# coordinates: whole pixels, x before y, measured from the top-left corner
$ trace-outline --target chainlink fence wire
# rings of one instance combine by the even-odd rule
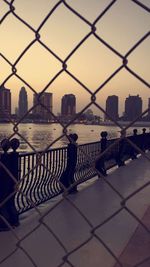
[[[150,32],[146,32],[128,51],[125,55],[123,55],[97,33],[96,25],[101,22],[101,21],[104,16],[109,15],[109,11],[115,6],[118,1],[116,0],[110,1],[103,11],[97,16],[93,22],[90,21],[70,5],[69,1],[63,0],[58,1],[49,11],[36,29],[25,20],[21,16],[15,9],[15,0],[10,1],[6,0],[1,0],[1,2],[5,3],[7,10],[0,19],[1,26],[9,16],[13,16],[17,23],[23,24],[30,31],[34,34],[34,37],[20,54],[13,64],[7,57],[7,54],[0,53],[0,58],[4,60],[11,68],[11,73],[7,76],[5,78],[1,84],[1,86],[6,84],[13,77],[18,79],[31,90],[32,93],[37,94],[36,90],[30,85],[30,81],[25,79],[17,73],[17,65],[25,57],[27,52],[37,43],[60,63],[62,67],[52,78],[42,90],[38,98],[38,103],[30,108],[25,115],[15,122],[6,114],[4,114],[13,126],[13,133],[8,137],[10,139],[15,136],[21,137],[38,156],[37,165],[40,164],[40,156],[34,147],[19,131],[19,125],[24,119],[38,104],[45,108],[54,119],[63,127],[63,134],[54,140],[44,149],[43,154],[54,144],[64,136],[65,136],[69,139],[67,132],[68,132],[68,127],[80,117],[86,109],[93,105],[110,118],[120,130],[123,134],[130,127],[150,109],[147,109],[138,117],[124,128],[102,108],[96,100],[97,94],[123,69],[124,69],[148,88],[150,87],[148,81],[147,81],[128,65],[129,57],[131,55],[149,38]],[[99,243],[114,259],[118,266],[123,267],[123,265],[108,244],[95,232],[108,222],[112,220],[123,211],[125,211],[131,215],[144,229],[149,236],[150,231],[146,225],[132,210],[127,207],[127,202],[133,198],[150,185],[150,180],[125,197],[122,194],[107,178],[103,176],[97,171],[97,174],[100,174],[103,180],[120,198],[120,207],[101,223],[94,226],[82,211],[67,195],[67,189],[64,190],[63,197],[43,214],[38,207],[37,207],[32,203],[34,209],[39,216],[38,225],[28,232],[21,238],[1,214],[0,217],[7,225],[16,239],[16,247],[11,253],[4,258],[0,260],[0,265],[7,262],[16,253],[20,250],[30,262],[31,266],[41,267],[36,264],[34,257],[23,247],[24,240],[28,239],[33,232],[37,231],[41,225],[45,228],[47,234],[51,234],[64,252],[61,262],[56,267],[64,266],[78,267],[71,260],[71,256],[85,246],[95,237]],[[92,36],[93,36],[97,42],[101,43],[117,57],[120,59],[120,66],[93,92],[86,86],[85,86],[83,81],[81,80],[68,70],[67,66],[69,59],[73,57],[75,52]],[[56,117],[54,113],[50,110],[42,103],[41,98],[44,92],[59,78],[62,73],[64,73],[73,79],[77,83],[90,95],[90,102],[70,121],[66,124],[64,124]],[[40,33],[41,30],[51,18],[52,15],[62,6],[76,17],[89,28],[88,32],[71,51],[64,60],[42,41]],[[77,246],[69,250],[56,232],[55,233],[45,221],[45,218],[57,207],[64,201],[67,201],[71,206],[75,210],[78,212],[90,229],[88,237]],[[132,3],[146,14],[149,13],[149,9],[143,1],[131,0]],[[16,193],[18,189],[25,199],[26,195],[20,190],[16,179],[5,166],[1,162],[1,165],[15,182],[16,186],[15,190],[12,194]],[[150,158],[131,141],[124,136],[125,140],[142,154],[146,160],[150,161]],[[144,263],[150,261],[150,257],[146,257],[142,262],[138,262],[134,267],[142,267]],[[1,208],[7,200],[12,197],[10,194],[0,205]],[[112,146],[116,145],[122,137],[119,138]],[[108,148],[103,154],[105,155],[110,148]],[[90,156],[86,153],[87,160],[87,162]],[[80,148],[82,154],[83,152],[85,156],[85,152]],[[27,201],[31,202],[28,198]],[[34,171],[32,168],[30,171]]]

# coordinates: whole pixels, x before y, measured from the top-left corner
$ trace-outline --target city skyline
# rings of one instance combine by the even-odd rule
[[[62,70],[62,63],[85,36],[91,31],[91,27],[68,9],[62,2],[39,31],[40,37],[40,41],[36,41],[16,64],[17,74],[30,84],[37,93],[41,92],[49,82],[58,72]],[[96,24],[96,34],[123,56],[149,31],[149,16],[145,10],[131,1],[126,1],[120,0],[115,3]],[[122,65],[122,59],[103,44],[92,34],[67,61],[67,70],[73,74],[86,87],[93,93]],[[2,23],[0,29],[1,42],[0,51],[13,65],[22,52],[35,38],[34,32],[18,20],[13,14],[9,14]],[[148,105],[147,101],[150,96],[149,88],[124,68],[116,74],[97,94],[97,103],[104,108],[106,99],[108,95],[113,94],[118,95],[121,100],[120,109],[121,113],[124,109],[124,103],[126,96],[130,94],[134,95],[138,94],[142,96],[145,109]],[[46,90],[53,94],[53,108],[55,115],[59,111],[57,107],[60,105],[60,100],[64,94],[75,94],[77,99],[77,109],[78,111],[85,107],[91,100],[91,95],[65,71],[62,72]],[[50,1],[44,0],[41,5],[37,5],[35,0],[29,1],[18,1],[14,1],[15,13],[28,23],[33,29],[37,30],[41,23],[49,12],[59,1]],[[149,51],[149,39],[147,38],[128,56],[128,66],[134,71],[143,79],[149,82],[149,75],[150,63],[148,51]],[[69,1],[68,4],[92,24],[110,3],[108,0],[98,1],[81,0],[83,1]],[[32,106],[32,96],[33,92],[14,75],[6,82],[5,86],[11,90],[13,101],[13,112],[17,103],[20,89],[22,86],[26,87],[28,94],[29,106]],[[0,85],[11,73],[11,67],[0,55]],[[1,2],[1,12],[2,16],[8,11],[9,7],[5,2]],[[41,43],[50,48],[61,60],[57,59],[44,48]],[[141,2],[149,7],[149,1],[146,0]],[[102,114],[97,108],[94,108],[94,113]],[[34,8],[36,3],[36,13]]]
[[[106,98],[106,100],[103,105],[104,110],[107,112],[107,100],[113,96],[117,97],[118,99],[118,113],[119,117],[122,116],[125,111],[125,102],[127,98],[131,97],[135,97],[140,96],[142,99],[142,112],[148,108],[149,106],[150,108],[150,97],[148,98],[147,99],[145,104],[144,101],[142,97],[139,94],[133,95],[130,94],[125,96],[124,101],[120,99],[120,97],[113,94],[114,95],[108,95]],[[62,101],[65,96],[72,95],[75,97],[75,104],[74,102],[76,113],[78,113],[79,112],[78,107],[77,109],[78,103],[76,95],[72,94],[65,94],[58,100],[59,106],[58,104],[57,109],[58,111],[56,115],[62,113]],[[34,95],[33,93],[32,99],[32,103],[29,109],[34,105]],[[52,110],[52,113],[54,108],[54,104],[53,102],[51,106],[53,107],[52,109],[49,110]],[[44,92],[52,95],[54,99],[54,95],[50,92]],[[93,106],[91,106],[92,111],[93,110]],[[105,117],[105,114],[101,113],[103,114],[103,117]],[[122,110],[121,112],[119,111]],[[122,104],[123,102],[123,106]],[[150,111],[149,112],[150,114]],[[74,113],[75,115],[75,112]]]
[[[115,120],[119,120],[119,119],[131,121],[141,115],[143,110],[144,110],[143,105],[143,100],[140,95],[131,95],[129,94],[126,98],[124,104],[124,109],[122,113],[119,113],[120,100],[118,96],[114,95],[109,95],[106,100],[104,109],[108,115],[100,116],[103,120],[108,121],[112,118]],[[2,119],[5,112],[10,115],[17,115],[16,120],[18,116],[18,118],[22,118],[27,112],[31,108],[30,106],[28,110],[28,94],[25,87],[21,87],[19,92],[18,105],[15,109],[15,114],[11,111],[12,103],[11,93],[9,89],[4,87],[0,87],[0,115]],[[40,103],[38,98],[41,94],[33,94],[32,107],[30,114],[33,114],[33,116],[28,116],[32,119],[38,120],[39,119],[47,120],[49,121],[54,119],[49,112],[53,112],[53,94],[48,92],[44,92],[40,98]],[[71,116],[72,118],[79,112],[76,107],[77,107],[76,95],[72,94],[64,94],[60,100],[60,107],[59,112],[55,115],[58,116],[66,117]],[[146,116],[148,120],[150,117],[150,109],[144,116]],[[148,104],[146,108],[150,108],[150,98],[148,98]],[[93,110],[89,108],[87,112],[89,111],[96,115]]]

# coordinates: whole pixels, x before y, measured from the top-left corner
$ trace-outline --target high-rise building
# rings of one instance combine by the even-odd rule
[[[67,94],[62,97],[61,106],[61,115],[64,116],[72,116],[76,114],[76,99],[75,95],[71,94]]]
[[[22,87],[19,94],[18,109],[18,115],[20,118],[25,115],[28,110],[28,100],[27,93],[25,89],[25,87]]]
[[[6,88],[3,86],[1,86],[0,89],[0,119],[3,120],[9,120],[8,117],[9,116],[11,115],[11,94],[10,90]]]
[[[135,119],[140,115],[141,115],[142,111],[142,101],[141,97],[138,96],[140,95],[132,96],[130,94],[128,98],[126,98],[125,103],[125,111],[124,116],[125,120],[130,121],[134,120]]]
[[[33,101],[33,105],[35,105],[35,109],[34,107],[32,114],[33,112],[33,114],[36,118],[37,119],[44,120],[48,121],[52,119],[52,117],[50,113],[51,111],[52,113],[52,93],[46,92],[44,92],[39,99],[38,101],[38,97],[40,96],[40,92],[39,94],[34,94]]]
[[[114,95],[110,96],[109,95],[106,101],[106,111],[108,115],[111,115],[109,116],[115,120],[118,120],[119,115],[118,114],[118,96]],[[111,119],[106,115],[105,114],[105,119],[106,121]]]
[[[148,115],[147,115],[149,119],[150,117],[150,98],[148,98],[148,106],[149,110],[148,111]]]

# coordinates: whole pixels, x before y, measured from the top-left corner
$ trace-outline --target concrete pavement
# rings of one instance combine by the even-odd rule
[[[93,182],[89,181],[85,184],[79,186],[79,192],[68,196],[68,199],[63,199],[61,195],[38,207],[38,213],[34,209],[20,216],[21,225],[12,232],[0,232],[0,267],[29,267],[33,266],[44,267],[54,267],[61,266],[66,267],[70,266],[79,267],[114,267],[119,267],[119,265],[115,265],[116,261],[115,257],[124,264],[123,267],[131,267],[133,262],[130,256],[132,253],[128,251],[128,261],[124,261],[124,254],[128,246],[130,251],[133,246],[129,247],[133,235],[140,225],[133,215],[137,216],[141,221],[150,204],[150,186],[148,186],[127,201],[126,205],[127,209],[120,210],[121,206],[121,198],[119,194],[126,197],[135,191],[142,185],[150,180],[150,162],[141,156],[139,159],[127,163],[127,165],[117,169],[107,176],[107,183],[101,179],[95,178]],[[140,262],[144,256],[150,256],[150,249],[146,247],[144,255],[141,251]],[[141,244],[144,239],[142,232],[140,232],[142,236],[134,241]],[[146,232],[146,239],[149,245],[150,236]],[[139,259],[139,252],[137,253],[137,262]],[[148,267],[144,265],[140,267]],[[67,256],[67,258],[62,257]]]

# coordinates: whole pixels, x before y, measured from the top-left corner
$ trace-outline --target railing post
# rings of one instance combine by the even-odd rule
[[[15,206],[15,186],[16,182],[18,179],[18,152],[16,152],[16,150],[19,146],[19,140],[15,138],[10,141],[8,139],[4,139],[1,143],[1,146],[4,152],[5,153],[1,154],[0,161],[2,163],[0,167],[0,215],[13,227],[18,226],[19,222],[18,213]],[[7,224],[6,224],[2,218],[0,218],[0,231],[5,231],[10,229]],[[8,152],[9,148],[13,148],[13,152],[9,153]],[[14,176],[15,180],[13,178]],[[13,177],[10,176],[12,175]]]
[[[137,140],[138,138],[137,131],[138,133],[137,129],[133,129],[133,136],[131,136],[131,140],[136,146],[137,144]],[[133,146],[131,146],[130,153],[131,159],[133,160],[137,158],[137,154],[138,154],[136,150]]]
[[[125,143],[125,140],[123,139],[122,138],[119,142],[118,147],[118,152],[116,158],[116,162],[118,166],[118,167],[125,166],[125,163],[123,159],[122,160],[124,147]],[[126,133],[123,131],[121,131],[121,137],[125,137]]]
[[[108,135],[107,131],[102,131],[101,134],[101,152],[104,152],[107,147],[107,135]]]
[[[141,144],[141,149],[145,152],[147,148],[147,137],[146,128],[144,128],[142,129],[141,140],[140,144],[141,142],[140,146]]]
[[[101,173],[103,174],[101,175],[107,176],[105,165],[105,157],[104,155],[102,156],[96,161],[95,168]],[[106,131],[102,131],[101,134],[101,153],[104,152],[107,147],[107,137],[108,133]]]

